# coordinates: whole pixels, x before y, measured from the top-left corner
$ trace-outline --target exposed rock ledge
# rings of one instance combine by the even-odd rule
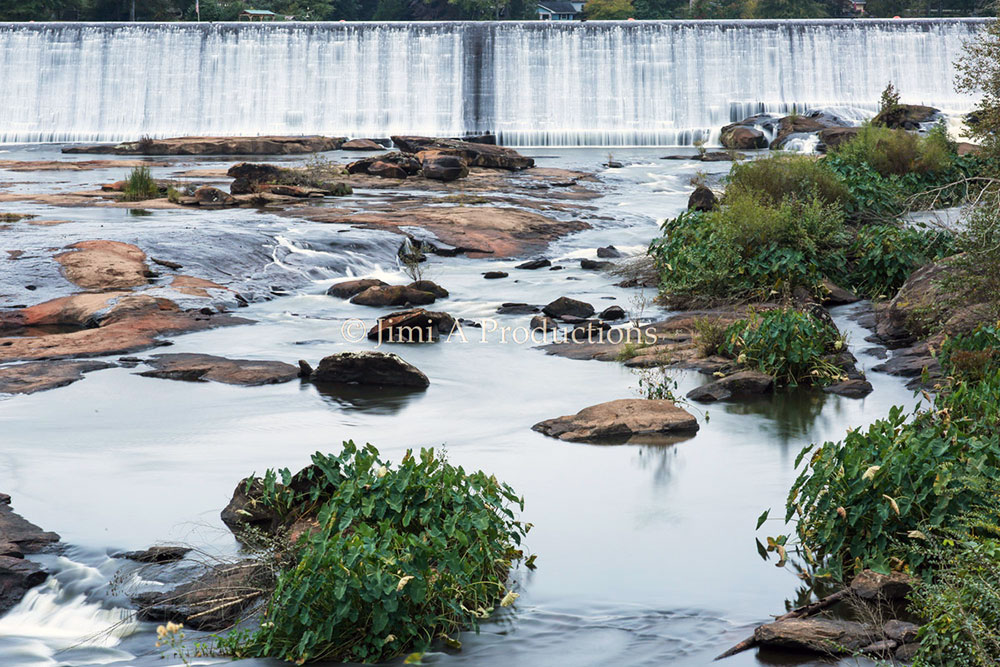
[[[535,431],[567,441],[598,441],[608,439],[629,438],[633,436],[673,434],[692,434],[698,430],[699,426],[695,417],[668,400],[630,399],[621,399],[587,407],[576,414],[542,421],[532,427]]]
[[[38,564],[24,559],[24,555],[41,552],[58,542],[60,538],[57,534],[45,531],[23,518],[10,508],[11,497],[0,492],[0,615],[18,603],[27,591],[43,582],[47,575]]]
[[[320,136],[259,136],[257,137],[183,137],[125,142],[116,145],[110,144],[71,146],[62,149],[63,153],[114,154],[127,155],[283,155],[313,153],[339,149],[346,139]]]

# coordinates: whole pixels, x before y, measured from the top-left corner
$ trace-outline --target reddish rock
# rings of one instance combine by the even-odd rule
[[[720,140],[724,147],[733,149],[742,150],[762,149],[768,147],[768,142],[764,133],[760,130],[752,126],[737,124],[731,124],[722,128]]]
[[[423,309],[414,309],[406,311],[392,313],[380,318],[375,326],[370,329],[367,335],[368,339],[392,343],[417,343],[436,342],[442,334],[447,335],[451,333],[456,326],[455,320],[448,313],[427,311]]]
[[[256,136],[254,137],[182,137],[129,142],[125,142],[115,145],[108,144],[87,146],[74,146],[63,148],[63,153],[104,153],[140,155],[283,155],[321,152],[336,150],[346,139],[320,136]]]
[[[371,164],[367,167],[367,174],[382,178],[401,179],[406,179],[408,175],[404,168],[398,165],[379,160]]]
[[[357,279],[349,280],[334,284],[327,291],[328,295],[335,296],[343,299],[347,299],[356,295],[372,287],[388,286],[388,284],[379,279],[367,278],[369,279]]]
[[[416,154],[426,150],[433,150],[462,157],[469,166],[514,170],[526,169],[534,166],[534,160],[523,156],[512,149],[500,146],[450,139],[410,136],[393,136],[392,141],[402,152]]]
[[[384,147],[380,144],[370,139],[353,139],[346,142],[341,145],[341,150],[354,151],[375,151],[384,150]]]
[[[194,200],[200,205],[205,206],[230,206],[234,205],[238,202],[232,195],[214,187],[204,186],[197,189],[193,195]]]
[[[130,244],[106,240],[94,240],[75,243],[69,246],[69,251],[57,255],[53,258],[62,265],[64,274],[70,282],[89,290],[107,290],[127,288],[147,284],[149,271],[145,261],[147,256],[137,247]]]
[[[231,359],[207,354],[182,353],[178,354],[159,354],[147,359],[145,363],[155,369],[138,373],[143,377],[199,382],[210,381],[243,386],[255,386],[287,382],[296,379],[299,375],[299,367],[282,362],[274,361]]]
[[[28,394],[66,386],[80,380],[86,372],[114,367],[110,363],[95,361],[33,361],[14,365],[0,366],[0,394]]]
[[[643,435],[685,433],[693,433],[699,429],[697,421],[693,416],[669,400],[621,399],[585,408],[578,413],[544,421],[534,425],[532,429],[546,435],[568,441],[587,441]]]
[[[386,286],[371,287],[356,295],[351,299],[351,303],[370,306],[385,306],[426,305],[434,302],[436,298],[434,294],[405,286]]]
[[[448,182],[467,177],[469,173],[468,165],[464,159],[457,155],[445,154],[439,151],[423,151],[416,156],[421,160],[423,174],[426,178]]]

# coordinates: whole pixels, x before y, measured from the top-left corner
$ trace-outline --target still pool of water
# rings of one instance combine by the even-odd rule
[[[538,570],[514,575],[521,594],[515,609],[464,638],[464,651],[428,657],[436,665],[704,665],[772,613],[782,613],[802,584],[793,570],[760,560],[755,544],[755,519],[768,506],[780,516],[797,452],[807,443],[831,439],[886,414],[891,405],[916,402],[899,380],[872,372],[873,393],[863,401],[809,392],[696,410],[702,430],[674,445],[638,444],[603,446],[560,442],[531,431],[532,424],[598,403],[638,395],[638,377],[620,364],[555,358],[528,344],[507,343],[470,328],[468,341],[392,348],[430,377],[430,389],[421,393],[325,395],[301,383],[249,388],[142,378],[126,367],[99,371],[64,389],[0,400],[0,489],[13,496],[16,510],[72,545],[65,555],[41,557],[58,573],[0,621],[0,665],[164,664],[149,626],[128,621],[112,579],[138,576],[108,554],[164,542],[188,542],[211,552],[230,553],[237,548],[218,517],[239,479],[270,467],[302,468],[315,450],[333,451],[346,439],[372,443],[394,460],[410,447],[443,446],[454,463],[495,473],[526,497],[523,518],[534,524],[527,546],[538,555]],[[641,292],[612,286],[613,277],[580,269],[578,259],[607,244],[638,253],[657,232],[658,221],[683,209],[697,169],[723,174],[729,166],[658,160],[665,151],[629,150],[615,152],[625,169],[601,170],[606,152],[583,150],[536,151],[540,165],[600,170],[604,195],[579,215],[594,227],[553,244],[544,255],[567,267],[561,271],[516,271],[513,261],[431,258],[424,274],[452,292],[434,307],[468,319],[491,317],[506,300],[543,304],[561,295],[637,311]],[[241,358],[317,361],[329,353],[372,346],[344,341],[342,326],[351,317],[371,322],[384,311],[354,306],[325,295],[325,287],[347,272],[402,279],[393,259],[398,238],[367,231],[373,254],[337,264],[328,226],[283,218],[268,228],[284,262],[307,277],[292,294],[239,311],[260,323],[176,337],[169,352],[201,352]],[[159,211],[125,225],[122,210],[49,210],[47,216],[69,216],[84,227],[51,233],[93,238],[142,239],[132,225],[143,224],[166,235],[177,212]],[[847,308],[833,312],[864,369],[877,364]],[[261,226],[260,217],[225,212],[195,214],[219,224]],[[747,652],[722,665],[785,664],[787,657]],[[109,177],[83,172],[60,179],[77,189]],[[681,393],[707,380],[702,374],[675,372]],[[495,316],[504,326],[526,325],[530,316]],[[509,269],[508,280],[482,280],[482,271]],[[659,319],[668,312],[648,303],[641,317]],[[774,520],[758,536],[785,532]]]

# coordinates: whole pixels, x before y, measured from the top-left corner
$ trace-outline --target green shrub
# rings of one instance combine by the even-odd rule
[[[823,161],[813,156],[788,153],[760,159],[734,164],[729,175],[729,185],[724,198],[748,193],[760,195],[767,204],[776,205],[788,198],[803,200],[818,200],[826,205],[845,202],[849,195],[846,187]]]
[[[993,191],[985,194],[981,203],[973,207],[964,218],[964,223],[955,240],[957,254],[949,263],[955,269],[943,278],[942,286],[950,292],[954,301],[960,305],[983,304],[987,307],[986,316],[992,319],[1000,319],[1000,273],[997,269],[1000,264],[1000,208],[996,205],[1000,198],[1000,189],[995,186],[990,186]]]
[[[829,360],[827,356],[838,353],[843,347],[843,341],[836,329],[808,312],[792,309],[774,309],[761,312],[752,311],[748,318],[735,322],[726,329],[724,342],[719,346],[720,352],[738,360],[738,364],[772,375],[779,384],[794,385],[804,382],[822,385],[840,378],[843,372]]]
[[[927,554],[927,560],[935,565],[933,577],[918,584],[910,598],[910,610],[924,622],[919,635],[920,648],[914,663],[915,667],[993,667],[1000,661],[1000,538],[1000,495],[995,488],[982,489],[987,502],[962,516],[955,529],[928,533],[923,540],[915,541],[913,548]],[[981,480],[973,483],[982,486]]]
[[[523,502],[511,488],[482,472],[467,473],[426,448],[417,458],[408,451],[396,468],[380,458],[376,448],[347,442],[339,455],[314,454],[312,466],[292,478],[288,471],[270,472],[264,478],[265,502],[285,513],[302,513],[315,517],[316,527],[298,540],[295,561],[278,575],[277,584],[258,629],[249,634],[235,633],[221,640],[221,649],[236,657],[273,657],[296,662],[327,660],[372,663],[386,660],[413,651],[424,651],[435,640],[453,643],[452,635],[466,628],[474,629],[499,606],[509,606],[517,595],[506,591],[510,567],[523,556],[518,546],[531,525],[518,522],[511,507],[523,508]]]
[[[761,196],[748,191],[729,196],[726,205],[707,213],[687,212],[663,224],[663,236],[652,242],[649,251],[656,263],[661,279],[661,291],[671,301],[691,304],[738,300],[766,299],[776,293],[788,293],[800,285],[814,291],[823,277],[818,272],[819,257],[845,236],[839,208],[816,199],[806,201],[786,199],[776,206],[770,204]]]
[[[159,188],[152,176],[149,167],[138,167],[131,170],[125,181],[122,200],[127,201],[142,201],[155,198],[159,196]]]
[[[715,355],[719,353],[720,349],[726,340],[727,327],[717,318],[705,317],[698,317],[693,320],[693,324],[695,332],[698,349],[700,354],[705,357]]]
[[[1000,462],[1000,371],[986,373],[981,382],[952,382],[934,398],[933,408],[915,411],[910,421],[900,406],[891,409],[888,417],[877,421],[865,431],[850,431],[842,442],[807,447],[798,455],[796,466],[808,458],[806,466],[794,484],[788,497],[786,522],[797,516],[796,532],[802,544],[836,576],[868,567],[886,573],[891,567],[923,571],[928,566],[926,553],[906,550],[903,545],[917,531],[951,528],[962,514],[984,502],[982,491],[969,480],[988,479],[996,485]]]

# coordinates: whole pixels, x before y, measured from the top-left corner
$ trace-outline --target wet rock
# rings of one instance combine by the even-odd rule
[[[530,321],[529,325],[532,330],[554,331],[558,329],[558,322],[552,318],[545,315],[535,315]]]
[[[500,146],[456,140],[414,136],[392,136],[392,141],[403,152],[416,154],[428,149],[459,156],[466,160],[469,166],[502,169],[515,171],[534,167],[534,160],[523,156],[512,149]]]
[[[280,155],[301,154],[336,150],[345,139],[319,136],[258,136],[256,137],[187,137],[156,139],[147,139],[131,142],[124,142],[116,145],[104,144],[85,146],[72,146],[63,148],[62,152],[67,154],[84,153],[138,155]]]
[[[898,642],[890,639],[885,639],[870,644],[861,648],[860,653],[864,655],[882,656],[887,657],[893,655],[894,651],[898,647]]]
[[[263,592],[269,576],[267,567],[262,561],[248,560],[233,564],[221,565],[212,568],[201,576],[170,591],[143,593],[133,597],[133,602],[138,606],[140,619],[153,622],[163,622],[172,621],[193,629],[210,632],[228,629],[238,621],[243,611],[255,603]]]
[[[598,248],[596,252],[598,258],[609,259],[620,258],[624,255],[612,245],[609,246]]]
[[[272,531],[280,524],[282,517],[276,508],[263,502],[264,490],[263,484],[260,478],[251,477],[241,480],[237,485],[231,499],[220,515],[223,522],[238,539],[242,539],[247,533],[257,531],[268,533]]]
[[[603,270],[613,268],[615,263],[611,262],[601,261],[585,258],[580,259],[581,268],[585,270]]]
[[[539,312],[540,307],[524,303],[519,303],[509,302],[503,304],[497,308],[497,314],[510,315],[533,314]]]
[[[871,383],[866,380],[860,379],[849,379],[823,387],[823,392],[844,396],[850,398],[862,398],[870,394],[873,390]]]
[[[391,343],[419,343],[436,342],[442,334],[450,334],[456,326],[456,322],[449,314],[442,312],[433,312],[422,309],[414,309],[406,311],[392,313],[380,318],[374,326],[368,332],[367,337],[372,340]]]
[[[469,173],[469,166],[461,156],[444,154],[437,151],[425,151],[418,154],[421,164],[422,171],[425,178],[447,182],[467,177]]]
[[[35,562],[21,558],[8,556],[0,556],[0,614],[5,613],[17,604],[30,589],[43,583],[47,577],[45,571]]]
[[[818,135],[821,142],[826,149],[835,148],[854,139],[860,130],[858,127],[834,127],[821,130]]]
[[[567,315],[583,318],[588,318],[595,313],[595,309],[591,304],[563,296],[557,299],[548,304],[542,309],[545,314],[555,318],[561,318]]]
[[[85,289],[92,290],[107,290],[129,288],[147,284],[149,270],[145,262],[146,257],[142,250],[131,244],[105,240],[90,240],[75,243],[67,247],[68,251],[55,255],[54,259],[61,264],[64,274],[69,281]]]
[[[308,378],[313,374],[313,369],[311,365],[305,360],[298,360],[299,373],[298,371],[298,377],[303,378]]]
[[[568,441],[588,441],[641,435],[683,433],[693,433],[699,429],[697,421],[693,416],[668,400],[621,399],[585,408],[578,413],[544,421],[534,425],[532,429],[546,435]]]
[[[741,371],[693,389],[687,394],[687,398],[701,402],[710,402],[764,395],[770,393],[774,386],[774,378],[766,374],[756,371]]]
[[[190,353],[154,355],[145,362],[155,370],[140,372],[140,376],[164,379],[198,382],[210,381],[243,386],[255,386],[287,382],[299,377],[299,368],[283,362],[236,359],[230,359],[213,355]]]
[[[787,116],[779,120],[777,133],[770,145],[771,150],[775,150],[783,148],[788,139],[794,134],[808,134],[817,133],[826,128],[840,126],[844,124],[817,112],[807,115]]]
[[[706,212],[712,210],[718,206],[718,199],[711,189],[703,185],[698,185],[689,197],[687,208],[690,210]]]
[[[429,386],[429,380],[422,372],[396,355],[387,353],[363,351],[340,353],[323,358],[311,376],[312,382],[323,383],[353,383],[369,385],[380,385],[403,386],[423,388]]]
[[[895,572],[890,575],[883,575],[870,570],[864,570],[854,578],[850,585],[851,591],[861,599],[867,601],[902,601],[912,591],[914,579],[905,573]]]
[[[892,108],[881,111],[871,121],[871,125],[879,125],[893,129],[918,130],[921,124],[933,121],[940,114],[940,110],[929,106],[906,104],[897,104]]]
[[[183,559],[192,549],[187,547],[173,546],[154,546],[144,550],[124,552],[113,556],[116,558],[122,558],[143,563],[161,564],[179,561]]]
[[[37,361],[7,366],[0,366],[0,394],[29,394],[66,386],[82,379],[85,372],[114,367],[111,363],[96,361],[59,361]]]
[[[200,205],[205,206],[231,206],[236,204],[237,200],[231,195],[217,188],[209,186],[204,186],[197,189],[193,195],[194,200]]]
[[[874,347],[869,347],[862,350],[863,353],[883,360],[888,358],[888,352],[885,347],[876,346],[872,346]]]
[[[343,143],[340,147],[341,150],[352,151],[377,151],[384,150],[384,147],[380,144],[370,139],[353,139]]]
[[[624,167],[623,163],[618,161],[610,160],[604,165],[608,168],[617,168],[619,169]]]
[[[894,640],[900,644],[904,644],[916,642],[919,630],[919,626],[913,623],[893,619],[886,622],[883,626],[883,633],[888,638]]]
[[[924,326],[919,323],[949,301],[940,283],[954,271],[946,260],[917,269],[907,280],[896,295],[886,303],[876,306],[876,334],[888,347],[901,347],[911,345],[924,333]],[[953,331],[949,333],[961,333],[961,331]]]
[[[895,660],[901,663],[906,664],[912,663],[916,656],[920,648],[920,644],[915,642],[901,645],[896,650],[894,654]]]
[[[531,270],[535,270],[552,266],[551,265],[551,261],[544,258],[536,258],[538,259],[529,260],[520,264],[515,267],[516,269]]]
[[[409,286],[396,286],[384,285],[371,287],[357,294],[350,300],[352,304],[381,307],[387,306],[426,305],[434,302],[437,298],[433,293],[413,288]]]
[[[255,193],[259,184],[264,183],[272,183],[281,179],[285,172],[284,168],[268,163],[253,163],[243,162],[232,166],[227,171],[228,176],[234,178],[234,182],[230,185],[230,192],[234,195]]]
[[[792,619],[777,621],[760,626],[754,631],[754,638],[759,645],[837,655],[849,654],[871,644],[876,637],[872,627],[859,622],[812,617],[812,618]]]
[[[368,278],[366,279],[357,279],[345,281],[332,285],[327,291],[328,295],[335,296],[343,299],[347,299],[361,293],[371,287],[380,287],[389,285],[380,279]]]
[[[438,298],[446,298],[449,296],[449,292],[444,288],[432,281],[428,280],[419,280],[409,284],[408,287],[415,290],[431,293]]]
[[[406,171],[398,165],[382,161],[376,161],[367,167],[367,174],[382,178],[397,179],[401,180],[406,179],[408,175]]]
[[[874,366],[871,370],[901,377],[919,377],[926,371],[933,377],[940,376],[940,366],[937,360],[931,353],[929,346],[924,343],[913,347],[896,350],[891,358],[884,363]]]
[[[10,505],[12,499],[6,494],[0,494],[0,544],[14,545],[21,555],[41,552],[59,541],[59,535],[53,532],[45,531],[13,511]]]
[[[366,174],[379,176],[371,170],[378,163],[394,165],[403,171],[408,176],[416,175],[421,169],[421,162],[413,155],[396,151],[366,158],[350,163],[346,167],[349,174]]]
[[[598,316],[599,319],[609,321],[617,321],[625,318],[626,316],[624,309],[617,305],[613,305],[602,311]]]
[[[739,150],[745,150],[762,149],[768,147],[768,142],[766,136],[762,131],[751,126],[739,124],[732,124],[723,127],[721,133],[720,141],[724,147]]]
[[[150,260],[154,263],[167,268],[175,270],[183,269],[183,265],[176,262],[150,257]]]
[[[508,277],[509,274],[507,272],[499,271],[489,271],[482,274],[485,279],[500,279]]]
[[[828,280],[823,280],[822,285],[824,295],[822,299],[823,306],[844,305],[854,303],[860,300],[859,297],[852,292],[843,288]]]

